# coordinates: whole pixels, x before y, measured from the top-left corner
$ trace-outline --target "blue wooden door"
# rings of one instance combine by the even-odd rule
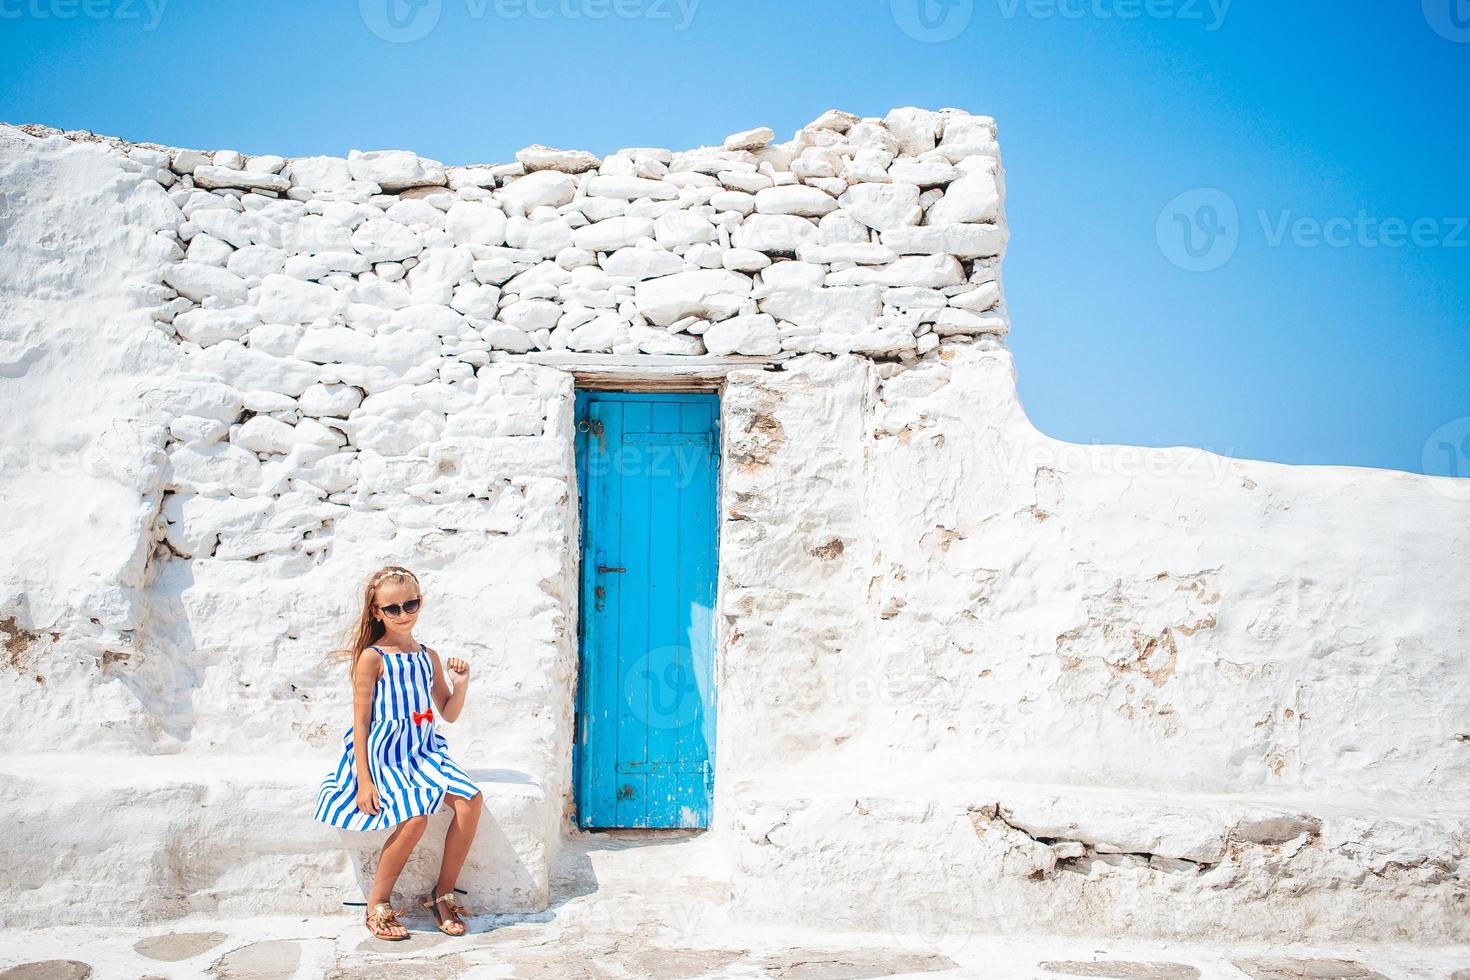
[[[581,827],[706,827],[710,818],[715,737],[714,608],[717,559],[718,395],[703,393],[644,393],[577,390],[576,458],[582,521],[582,566],[579,635],[581,652],[574,761],[578,822]]]

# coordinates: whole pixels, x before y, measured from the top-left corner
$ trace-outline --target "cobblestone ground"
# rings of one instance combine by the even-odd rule
[[[377,941],[362,927],[360,907],[333,918],[197,919],[135,929],[73,927],[0,931],[0,980],[100,980],[149,978],[339,978],[343,980],[443,978],[696,978],[753,977],[828,980],[886,977],[1093,978],[1294,980],[1298,978],[1422,978],[1470,980],[1470,947],[1342,946],[1328,948],[1201,945],[1041,936],[914,936],[815,932],[742,926],[728,920],[717,854],[697,835],[587,834],[567,849],[554,882],[552,908],[532,916],[474,916],[467,936],[453,939],[437,932],[426,912],[405,916],[412,938],[399,942]],[[473,911],[473,895],[462,900]]]

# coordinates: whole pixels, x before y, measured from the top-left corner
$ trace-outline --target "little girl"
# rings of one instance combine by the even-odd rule
[[[460,658],[447,658],[448,684],[436,652],[413,640],[412,631],[424,599],[416,576],[404,567],[388,566],[375,573],[366,584],[362,611],[343,657],[350,657],[354,699],[354,724],[345,731],[340,762],[321,784],[314,818],[336,827],[357,831],[395,828],[382,848],[364,922],[373,936],[390,941],[409,938],[390,901],[394,884],[425,830],[429,816],[446,800],[455,813],[446,836],[437,885],[419,904],[433,911],[439,930],[454,937],[467,931],[460,914],[469,912],[455,900],[455,883],[475,834],[483,798],[464,770],[448,756],[446,740],[435,730],[435,710],[449,723],[459,718],[467,693],[469,664]]]

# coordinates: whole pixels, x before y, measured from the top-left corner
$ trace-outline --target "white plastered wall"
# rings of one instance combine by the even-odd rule
[[[1467,658],[1469,524],[1461,485],[1406,474],[1235,461],[1194,451],[1072,446],[1036,433],[1018,403],[1009,353],[986,331],[938,341],[924,320],[896,318],[852,353],[794,323],[781,367],[734,369],[723,390],[716,826],[732,860],[734,907],[744,915],[870,927],[1115,929],[1149,933],[1464,938]],[[349,712],[345,677],[320,659],[353,611],[360,576],[389,560],[420,570],[430,602],[422,638],[476,663],[472,708],[446,734],[493,797],[472,887],[507,910],[545,906],[548,864],[568,827],[578,559],[571,375],[561,368],[484,360],[412,378],[414,399],[398,399],[381,363],[351,367],[278,353],[253,362],[225,335],[185,342],[157,325],[192,308],[161,282],[178,263],[181,217],[152,165],[97,146],[0,131],[0,363],[7,557],[0,567],[0,628],[6,648],[0,805],[17,829],[5,859],[36,882],[69,876],[96,901],[141,897],[145,916],[256,909],[262,882],[290,909],[327,909],[351,891],[374,841],[351,843],[309,821],[315,783],[330,765]],[[216,449],[192,419],[317,418],[290,403],[329,371],[378,398],[350,433],[355,457],[325,471],[301,453]],[[864,288],[787,283],[777,305],[824,322],[851,316]],[[401,338],[419,335],[311,289],[299,296]],[[305,340],[309,323],[251,334],[262,352]],[[758,317],[705,294],[652,305],[691,303],[709,316]],[[831,253],[807,253],[839,280],[869,267]],[[314,495],[290,483],[301,470],[334,490]],[[81,805],[108,813],[106,822],[61,819]],[[942,287],[941,300],[978,291],[973,280]],[[985,289],[994,267],[960,258]]]

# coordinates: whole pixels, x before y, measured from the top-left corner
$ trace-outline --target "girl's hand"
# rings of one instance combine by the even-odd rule
[[[376,789],[371,779],[359,779],[356,801],[357,808],[363,812],[372,815],[378,815],[380,808],[380,800]]]
[[[468,678],[470,667],[466,660],[459,658],[451,657],[446,660],[446,667],[450,677],[456,688],[466,682]]]

